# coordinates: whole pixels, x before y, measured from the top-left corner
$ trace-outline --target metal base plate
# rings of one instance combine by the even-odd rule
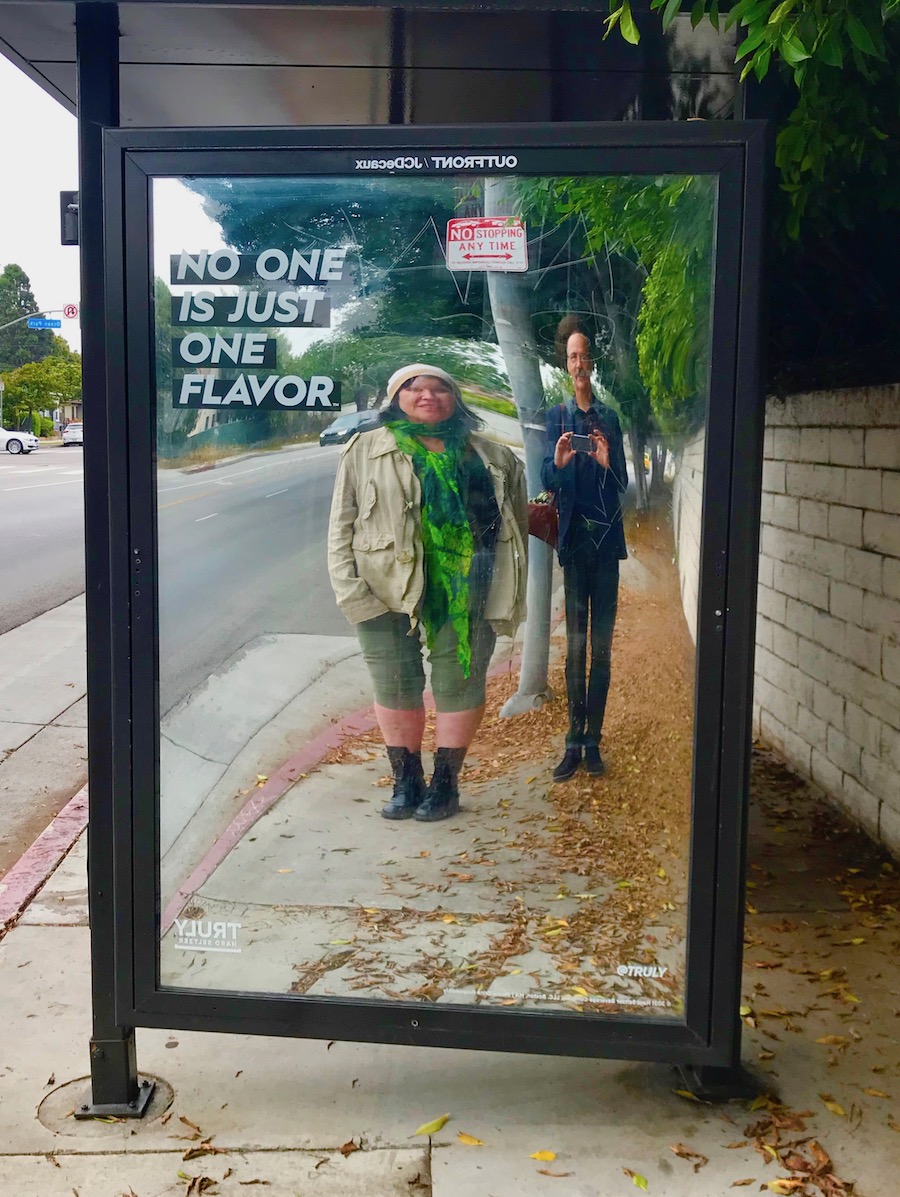
[[[736,1099],[753,1099],[766,1090],[766,1086],[740,1065],[728,1067],[681,1065],[676,1069],[683,1087],[700,1100],[708,1102],[718,1102]]]
[[[134,1101],[123,1103],[96,1104],[91,1101],[92,1093],[90,1089],[86,1093],[84,1101],[74,1108],[74,1119],[80,1120],[104,1118],[135,1119],[143,1117],[155,1090],[155,1082],[147,1078],[139,1078],[138,1096]]]

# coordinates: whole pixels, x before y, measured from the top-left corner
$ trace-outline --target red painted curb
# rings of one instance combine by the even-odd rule
[[[12,925],[68,853],[88,823],[88,789],[86,785],[76,793],[0,881],[0,936]]]

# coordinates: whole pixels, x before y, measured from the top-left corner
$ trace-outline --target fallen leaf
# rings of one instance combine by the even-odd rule
[[[816,1039],[815,1043],[833,1046],[845,1046],[850,1042],[846,1037],[839,1035],[826,1035]]]
[[[203,1133],[200,1127],[184,1116],[179,1116],[179,1121],[183,1124],[191,1129],[194,1133],[191,1137],[193,1139],[203,1139]]]
[[[446,1123],[451,1117],[450,1112],[421,1125],[417,1130],[413,1132],[413,1136],[422,1135],[431,1135],[437,1133]]]
[[[805,1178],[777,1178],[768,1182],[766,1186],[771,1192],[782,1195],[789,1195],[804,1187],[806,1183]]]
[[[205,1140],[195,1146],[186,1150],[182,1157],[182,1161],[187,1161],[207,1155],[216,1154],[227,1153],[227,1149],[215,1146],[208,1140]]]
[[[464,1145],[475,1146],[479,1146],[484,1145],[484,1141],[468,1134],[460,1131],[457,1136],[457,1140]]]
[[[648,1182],[645,1177],[632,1171],[631,1169],[623,1168],[622,1170],[626,1176],[630,1177],[634,1186],[643,1190],[648,1190]]]
[[[340,1153],[345,1157],[346,1157],[355,1152],[361,1150],[360,1145],[356,1144],[353,1139],[351,1139],[343,1144],[339,1149]]]
[[[276,871],[280,874],[289,874],[293,872],[293,869],[289,868],[281,868]]]
[[[569,1172],[554,1172],[547,1169],[538,1169],[537,1172],[542,1175],[555,1178],[563,1178],[572,1176],[575,1173]]]
[[[887,1093],[879,1089],[871,1087],[863,1088],[864,1093],[871,1096],[890,1100],[890,1094]]]
[[[543,1150],[531,1154],[529,1158],[535,1159],[544,1162],[549,1162],[555,1160],[557,1157],[556,1153],[551,1151]]]
[[[701,1153],[694,1151],[681,1142],[670,1146],[670,1150],[680,1158],[693,1162],[694,1171],[698,1172],[710,1159]]]
[[[835,1115],[845,1117],[845,1110],[839,1103],[834,1100],[830,1094],[821,1094],[820,1092],[819,1096],[826,1108]]]
[[[732,1183],[730,1187],[738,1187],[747,1186],[754,1183],[756,1178],[749,1178],[745,1179],[737,1180]]]

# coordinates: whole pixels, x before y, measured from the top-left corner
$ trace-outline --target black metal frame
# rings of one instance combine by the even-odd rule
[[[94,751],[109,755],[115,794],[103,795],[103,815],[110,823],[92,839],[94,889],[99,877],[114,888],[103,895],[105,949],[94,935],[95,1001],[112,993],[117,1027],[146,1026],[678,1062],[713,1080],[734,1078],[739,1065],[740,1027],[738,1012],[743,924],[743,892],[762,426],[759,322],[767,135],[762,123],[342,128],[338,129],[106,130],[104,155],[107,444],[94,446],[93,537],[100,536],[100,507],[109,524],[89,552],[88,617],[103,662],[109,663],[93,685],[107,686],[110,725],[94,729]],[[687,980],[684,1021],[622,1015],[598,1015],[164,988],[158,981],[158,836],[155,498],[150,286],[149,181],[154,175],[351,174],[358,154],[376,151],[516,154],[519,174],[711,172],[719,178],[714,276],[713,328],[700,596]],[[109,580],[108,594],[93,593],[91,575]],[[109,479],[108,508],[97,490]]]

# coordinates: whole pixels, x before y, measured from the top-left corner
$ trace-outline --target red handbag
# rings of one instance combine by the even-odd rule
[[[558,541],[558,510],[555,496],[544,492],[533,500],[528,501],[529,535],[541,540],[555,548]]]

